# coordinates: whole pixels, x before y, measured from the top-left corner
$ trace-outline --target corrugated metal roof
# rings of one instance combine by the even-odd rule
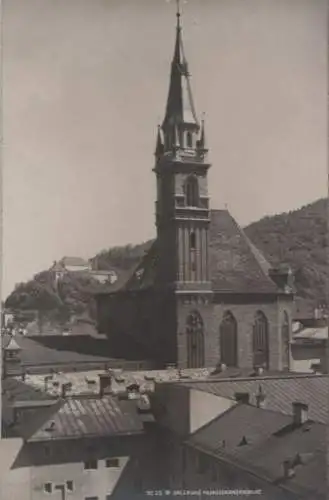
[[[266,408],[272,410],[281,412],[288,415],[292,415],[292,401],[300,401],[309,405],[309,417],[315,421],[324,423],[328,423],[328,408],[329,380],[327,376],[315,375],[300,376],[277,377],[208,381],[204,382],[192,381],[180,384],[193,389],[203,391],[231,399],[235,399],[235,393],[242,392],[248,392],[250,395],[250,402],[256,405],[256,396],[260,383],[266,396]]]
[[[82,398],[68,399],[64,401],[56,412],[48,416],[47,420],[36,430],[29,436],[29,441],[70,438],[75,438],[91,436],[97,437],[131,434],[139,433],[143,431],[143,427],[135,406],[128,402],[120,402],[111,397],[101,398],[91,398]]]

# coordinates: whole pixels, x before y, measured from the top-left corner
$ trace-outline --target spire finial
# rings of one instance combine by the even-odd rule
[[[181,13],[180,6],[180,0],[176,0],[176,12],[177,22],[179,25]]]

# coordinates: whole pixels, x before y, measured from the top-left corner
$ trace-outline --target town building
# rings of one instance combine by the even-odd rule
[[[55,498],[89,500],[137,498],[144,499],[153,496],[197,498],[218,498],[218,492],[227,490],[227,497],[246,498],[246,489],[261,498],[272,500],[324,500],[326,496],[326,438],[328,378],[322,375],[269,373],[250,374],[248,370],[230,369],[215,375],[206,370],[171,370],[140,372],[99,372],[84,374],[53,375],[46,380],[36,375],[27,376],[25,382],[12,378],[3,380],[3,438],[1,444],[1,498],[44,499],[51,495]]]
[[[327,400],[328,380],[326,376],[277,374],[248,377],[238,376],[228,373],[220,378],[157,384],[153,397],[152,406],[161,437],[162,452],[159,456],[159,468],[166,472],[163,477],[163,487],[180,493],[186,498],[228,498],[232,496],[241,499],[253,496],[270,500],[327,499],[327,447],[326,430],[328,414],[328,404]]]
[[[50,497],[67,500],[87,500],[126,499],[145,489],[154,487],[150,466],[146,466],[145,462],[152,463],[150,456],[153,444],[152,433],[146,430],[152,419],[146,418],[148,411],[140,411],[134,400],[123,401],[106,394],[73,397],[52,398],[45,393],[31,390],[22,390],[23,383],[11,383],[7,381],[4,386],[3,438],[1,444],[1,468],[0,495],[1,499],[18,498],[22,500],[44,500]]]
[[[160,366],[172,362],[183,368],[207,367],[222,364],[227,366],[248,367],[259,366],[276,370],[288,370],[290,365],[290,350],[293,292],[292,276],[289,267],[282,265],[275,269],[269,265],[228,211],[211,209],[208,188],[208,177],[211,166],[206,141],[205,121],[198,118],[193,100],[190,73],[183,48],[181,19],[178,11],[175,44],[165,116],[157,134],[154,171],[157,183],[156,218],[157,237],[152,246],[124,282],[120,281],[107,291],[97,293],[99,332],[108,335],[113,352],[120,356],[132,340],[138,341],[146,356],[157,360]]]

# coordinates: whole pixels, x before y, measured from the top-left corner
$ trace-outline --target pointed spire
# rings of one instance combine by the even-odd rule
[[[162,140],[161,129],[160,125],[158,125],[157,136],[156,147],[155,152],[155,156],[159,156],[163,153],[164,147],[163,141]]]
[[[190,124],[195,124],[198,128],[198,123],[195,111],[189,78],[188,67],[183,48],[182,36],[181,17],[179,2],[177,0],[177,10],[176,15],[177,19],[176,28],[176,36],[174,54],[171,67],[170,83],[165,116],[162,126],[164,130],[169,125],[185,123]]]

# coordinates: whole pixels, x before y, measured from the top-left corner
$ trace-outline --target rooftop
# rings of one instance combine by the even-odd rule
[[[244,232],[227,210],[211,210],[210,237],[210,260],[213,291],[227,293],[238,293],[249,294],[251,290],[257,290],[257,293],[273,294],[279,291],[277,286],[269,276],[270,265],[257,248],[253,245]],[[155,281],[157,254],[157,242],[155,239],[149,249],[137,265],[118,280],[114,286],[108,287],[99,292],[100,294],[117,291],[130,291],[147,289],[153,286]]]
[[[187,444],[226,461],[232,462],[284,488],[308,494],[307,498],[320,498],[316,495],[323,497],[326,490],[325,444],[326,430],[326,425],[309,421],[299,426],[293,426],[291,417],[277,412],[267,410],[244,404],[238,404],[207,424],[188,439]],[[283,464],[287,460],[294,464],[295,475],[287,480],[283,476]]]
[[[250,397],[250,403],[256,405],[256,395],[261,385],[262,390],[266,397],[266,409],[277,411],[287,415],[292,415],[292,401],[301,401],[309,406],[309,417],[313,420],[322,423],[327,424],[328,420],[328,405],[329,379],[326,375],[302,374],[294,374],[288,375],[282,374],[275,376],[249,378],[223,379],[199,381],[179,382],[192,389],[203,391],[231,399],[234,399],[236,393],[249,393]]]
[[[89,267],[90,265],[88,261],[80,257],[69,256],[65,256],[60,260],[60,264],[61,264],[64,266],[87,266]]]
[[[130,401],[120,401],[110,396],[102,398],[96,397],[69,398],[65,400],[60,399],[46,407],[33,406],[23,409],[21,406],[18,420],[11,424],[7,422],[7,427],[11,435],[19,435],[29,442],[62,439],[88,437],[99,437],[136,434],[143,432],[143,424],[137,412],[136,405]]]

